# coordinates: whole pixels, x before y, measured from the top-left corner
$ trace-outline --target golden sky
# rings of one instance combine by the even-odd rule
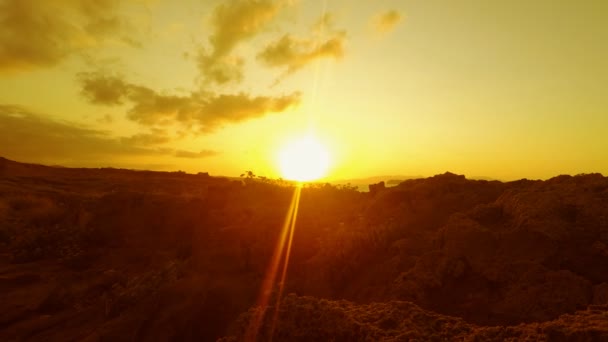
[[[600,172],[608,175],[608,0],[473,1],[238,0],[225,1],[111,0],[0,0],[0,155],[14,160],[71,166],[106,166],[163,170],[207,171],[216,175],[237,176],[246,170],[271,177],[279,177],[276,159],[279,148],[289,140],[312,132],[329,150],[333,160],[329,179],[384,175],[431,175],[445,171],[500,179],[545,178],[560,174]]]

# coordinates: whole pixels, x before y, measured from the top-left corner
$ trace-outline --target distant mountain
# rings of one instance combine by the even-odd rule
[[[469,176],[471,177],[467,177],[467,179],[476,180],[494,181],[501,181],[500,179],[492,178],[493,177],[481,176]]]
[[[368,186],[371,184],[375,184],[384,181],[386,184],[386,186],[394,186],[406,180],[413,179],[419,179],[424,177],[422,176],[386,175],[388,176],[376,176],[364,178],[344,179],[336,180],[328,182],[331,184],[340,185],[344,185],[349,184],[353,186],[357,186],[360,191],[368,191]]]

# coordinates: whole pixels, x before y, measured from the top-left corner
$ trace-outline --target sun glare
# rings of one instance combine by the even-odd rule
[[[286,179],[304,182],[316,180],[325,176],[328,170],[330,162],[330,157],[327,149],[313,136],[306,136],[293,141],[285,145],[280,151],[278,157],[279,165],[282,176]]]

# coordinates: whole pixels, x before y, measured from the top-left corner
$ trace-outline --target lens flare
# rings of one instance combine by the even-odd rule
[[[276,298],[275,310],[272,318],[270,334],[271,338],[276,327],[280,302],[282,296],[287,275],[288,266],[292,245],[301,194],[301,184],[295,187],[286,218],[284,223],[271,260],[265,275],[257,302],[258,309],[254,314],[249,324],[245,337],[245,341],[256,341],[261,326],[263,321],[274,290],[277,276],[281,262],[283,260],[283,266],[281,269],[281,274],[278,291]]]

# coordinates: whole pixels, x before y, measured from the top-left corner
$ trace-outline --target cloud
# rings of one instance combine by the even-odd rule
[[[0,3],[0,11],[2,15],[0,22],[2,29],[0,36],[0,70],[24,69],[34,66],[46,66],[55,64],[69,53],[70,48],[65,44],[71,28],[67,23],[52,17],[43,11],[38,10],[33,1],[8,0]]]
[[[84,127],[65,122],[51,120],[18,106],[0,105],[0,153],[10,158],[20,160],[58,161],[75,160],[94,160],[98,158],[113,158],[119,156],[139,156],[160,154],[158,150],[138,147],[122,142],[118,139],[110,136],[105,132]]]
[[[88,101],[95,104],[110,105],[118,105],[124,102],[131,86],[118,76],[107,76],[100,72],[94,73],[80,73],[78,76],[82,86],[81,93]]]
[[[280,39],[270,44],[262,51],[256,57],[268,66],[273,67],[283,67],[287,68],[287,73],[292,73],[302,68],[316,59],[323,58],[331,58],[338,59],[344,56],[344,47],[345,35],[344,32],[336,34],[332,37],[320,42],[309,39],[299,39],[288,34],[283,35]]]
[[[197,64],[205,81],[218,84],[223,84],[234,81],[241,81],[243,77],[242,71],[244,63],[242,58],[231,56],[233,49],[241,42],[251,38],[261,31],[276,15],[280,7],[279,2],[268,0],[232,0],[221,4],[216,7],[211,16],[211,22],[212,32],[209,38],[211,51],[200,50],[197,59]]]
[[[279,3],[267,0],[234,0],[220,5],[215,9],[211,20],[214,31],[210,37],[209,40],[213,48],[213,56],[225,56],[229,54],[238,42],[252,37],[259,32],[260,29],[273,18],[279,9]]]
[[[209,150],[202,150],[198,152],[195,152],[183,150],[177,150],[175,153],[175,157],[182,158],[206,158],[215,156],[219,154],[217,151]]]
[[[128,145],[139,146],[148,146],[164,144],[169,143],[171,139],[166,130],[152,128],[149,133],[139,133],[129,137],[120,138],[122,142]]]
[[[0,72],[15,71],[20,71],[56,65],[64,59],[73,54],[82,51],[86,48],[94,46],[107,39],[114,39],[121,36],[123,30],[129,27],[128,23],[121,17],[117,15],[119,0],[101,0],[97,1],[79,0],[46,1],[30,0],[1,0],[0,8]],[[132,38],[122,36],[122,41],[130,40],[134,42]]]
[[[129,83],[117,76],[109,76],[96,72],[94,73],[81,73],[79,78],[82,85],[82,93],[91,103],[114,105],[129,102],[131,106],[127,113],[127,118],[144,126],[164,126],[176,124],[205,133],[209,133],[226,124],[236,123],[264,116],[268,114],[282,112],[291,107],[299,104],[301,95],[297,92],[282,96],[275,97],[269,96],[253,96],[245,93],[231,94],[216,94],[208,92],[193,92],[186,96],[160,93],[150,88]]]
[[[280,82],[284,77],[299,70],[317,59],[326,58],[340,59],[344,56],[345,50],[346,32],[333,30],[333,16],[328,13],[319,18],[312,28],[312,37],[302,38],[287,34],[270,43],[261,51],[257,55],[257,59],[268,67],[279,68],[283,68],[285,73],[277,79],[276,83]],[[329,31],[327,35],[325,31]]]
[[[203,76],[203,81],[223,85],[231,82],[240,83],[244,78],[244,74],[243,70],[244,66],[244,59],[237,57],[223,56],[225,57],[215,57],[206,55],[202,49],[196,59],[197,65]]]
[[[212,150],[204,149],[199,152],[193,152],[168,148],[155,148],[147,147],[169,142],[169,137],[164,130],[152,129],[147,133],[136,134],[130,137],[114,137],[107,132],[93,129],[67,122],[53,120],[19,106],[7,105],[0,105],[0,156],[4,156],[15,160],[81,166],[101,166],[105,162],[115,165],[118,159],[129,162],[130,167],[137,167],[137,157],[158,156],[189,158],[200,158],[209,157],[219,154]]]
[[[289,95],[278,97],[256,96],[254,97],[244,93],[233,95],[224,95],[216,96],[207,100],[196,115],[195,119],[204,123],[207,127],[212,129],[217,126],[227,123],[232,123],[244,121],[253,118],[258,118],[270,113],[275,113],[282,112],[300,102],[300,94],[296,92]]]
[[[371,22],[372,26],[376,32],[383,34],[387,33],[393,30],[396,26],[402,19],[402,15],[398,11],[394,10],[389,10],[389,11],[379,14],[373,17]]]
[[[197,128],[199,132],[209,133],[226,124],[237,123],[252,119],[259,118],[271,113],[280,113],[300,103],[300,94],[296,92],[288,95],[278,97],[260,96],[253,96],[244,93],[224,95],[217,95],[198,93],[193,93],[188,96],[162,95],[142,86],[130,96],[134,106],[127,113],[128,118],[143,125],[168,125],[174,123],[178,123],[184,126]]]

